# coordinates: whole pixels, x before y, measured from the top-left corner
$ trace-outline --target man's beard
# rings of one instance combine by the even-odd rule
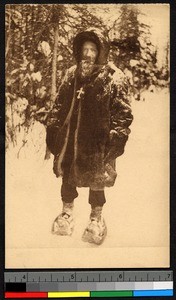
[[[91,75],[94,69],[95,65],[94,63],[89,60],[85,59],[82,59],[79,64],[78,69],[78,73],[81,79],[84,79]]]

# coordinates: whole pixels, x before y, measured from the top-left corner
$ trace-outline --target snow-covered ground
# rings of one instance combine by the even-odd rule
[[[85,243],[80,239],[88,220],[90,209],[88,202],[88,188],[78,188],[79,196],[75,201],[75,230],[71,237],[56,236],[51,234],[52,222],[61,210],[60,190],[61,180],[56,178],[52,171],[52,158],[44,162],[45,148],[45,128],[39,123],[35,123],[28,137],[28,142],[20,151],[18,160],[17,153],[19,149],[11,147],[6,156],[6,267],[87,267],[137,267],[168,266],[169,262],[169,95],[167,89],[153,93],[147,92],[143,94],[145,101],[132,101],[134,119],[131,129],[131,134],[127,143],[124,155],[118,158],[117,163],[118,176],[114,187],[105,189],[107,202],[104,208],[104,215],[108,229],[107,238],[101,246]]]

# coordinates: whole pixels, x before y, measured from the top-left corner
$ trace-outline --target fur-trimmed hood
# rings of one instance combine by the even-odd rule
[[[99,29],[91,27],[86,30],[81,32],[77,34],[73,42],[73,53],[75,58],[78,64],[80,62],[81,52],[82,47],[84,42],[89,41],[93,42],[96,44],[98,51],[99,54],[98,55],[96,62],[97,65],[103,65],[107,63],[110,46],[108,38],[108,36],[103,32]]]

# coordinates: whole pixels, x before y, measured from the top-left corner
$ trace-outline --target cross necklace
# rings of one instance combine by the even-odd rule
[[[85,95],[83,94],[85,93],[82,86],[78,91],[77,89],[78,96],[77,94],[77,99],[81,99],[81,95]]]

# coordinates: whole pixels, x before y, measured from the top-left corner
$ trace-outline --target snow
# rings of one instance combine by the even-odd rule
[[[104,216],[109,230],[105,241],[101,246],[85,243],[81,240],[81,236],[88,221],[90,210],[88,202],[88,188],[78,188],[79,196],[75,201],[74,213],[75,217],[75,229],[72,237],[64,237],[51,234],[52,223],[61,210],[60,190],[61,184],[61,179],[56,178],[52,171],[52,164],[53,156],[48,160],[44,160],[45,150],[45,128],[40,123],[36,122],[28,133],[27,142],[23,148],[11,146],[6,156],[6,250],[20,249],[24,251],[32,249],[67,249],[72,248],[99,249],[124,247],[124,250],[143,247],[168,247],[169,243],[169,98],[167,90],[157,91],[155,94],[147,91],[143,93],[142,101],[132,101],[132,108],[134,116],[130,137],[127,143],[124,155],[117,159],[117,168],[118,176],[114,187],[105,189],[107,201],[104,207]]]
[[[47,57],[51,54],[51,49],[49,43],[45,41],[41,41],[43,42],[40,42],[37,49],[38,49],[38,51],[42,53]]]
[[[37,73],[33,72],[31,75],[31,78],[35,81],[41,82],[42,78],[40,71],[36,72]]]

